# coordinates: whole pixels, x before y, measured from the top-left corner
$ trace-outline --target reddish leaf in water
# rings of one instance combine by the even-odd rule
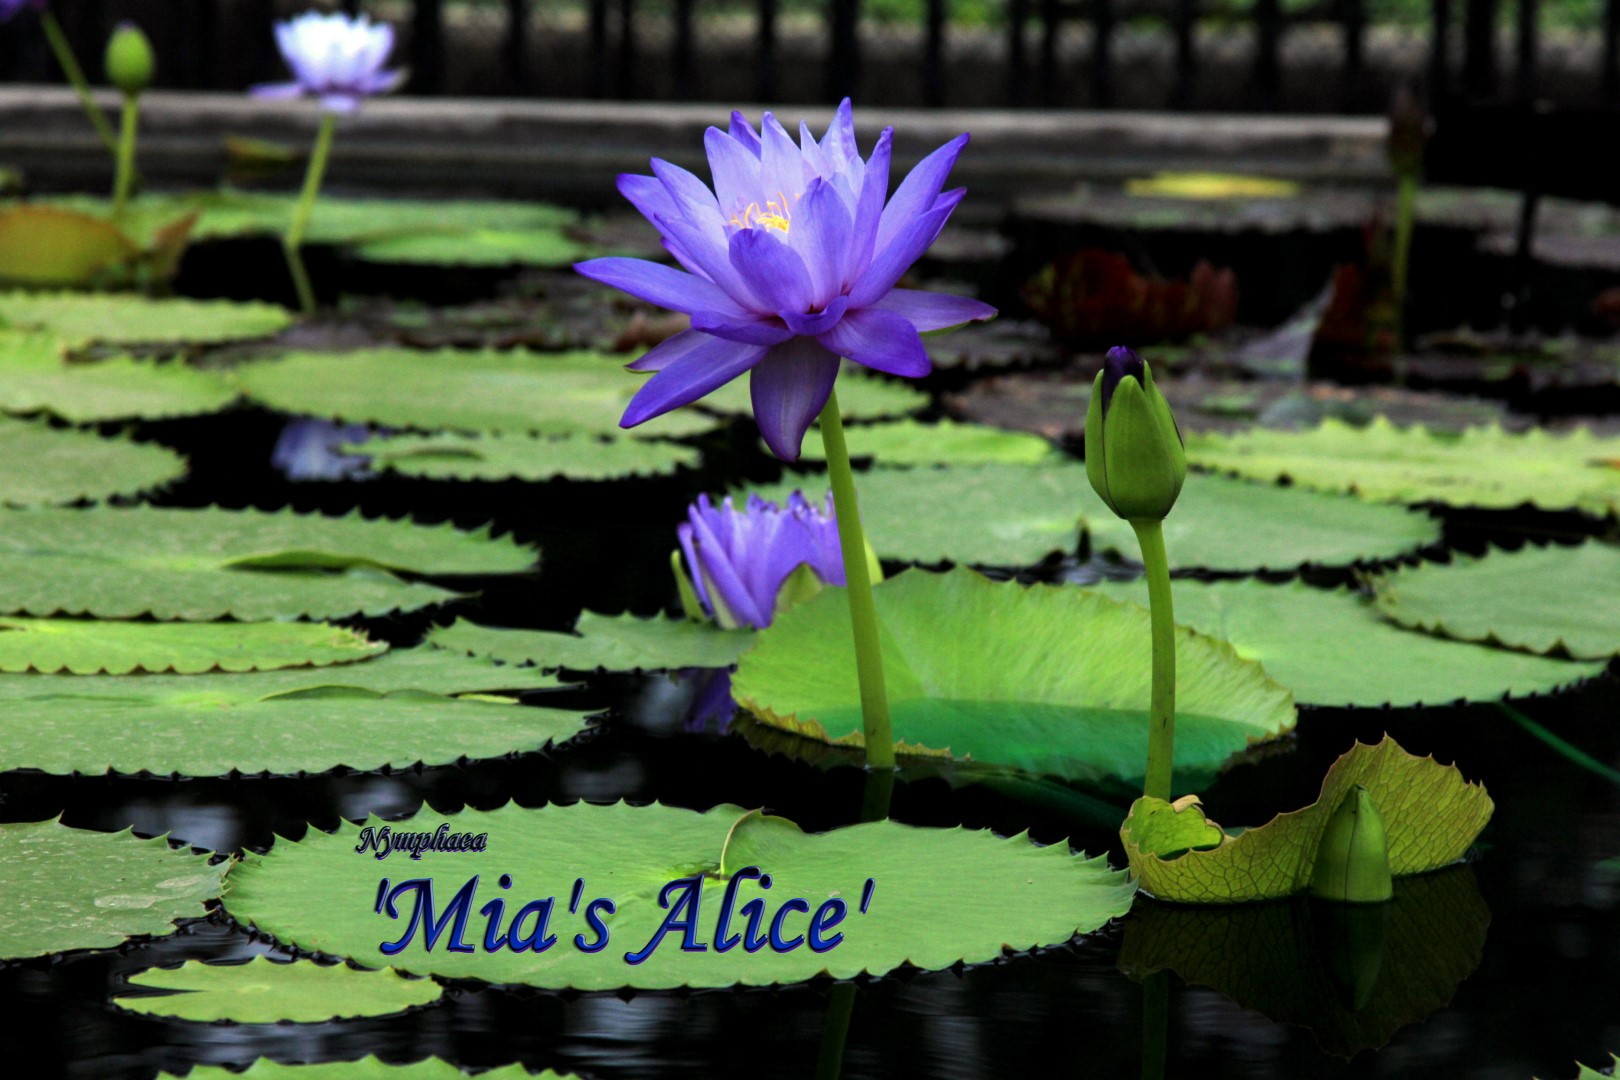
[[[1178,339],[1231,326],[1235,317],[1237,301],[1236,281],[1230,269],[1218,269],[1201,260],[1186,281],[1139,274],[1124,255],[1097,248],[1084,248],[1056,258],[1026,283],[1020,292],[1031,311],[1063,344],[1077,348],[1124,342],[1147,343]]]

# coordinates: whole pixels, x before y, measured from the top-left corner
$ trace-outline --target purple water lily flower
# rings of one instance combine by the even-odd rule
[[[389,24],[372,23],[366,15],[325,14],[308,12],[274,27],[279,50],[295,77],[295,82],[257,85],[248,92],[260,99],[288,99],[307,95],[318,97],[325,108],[337,112],[353,112],[366,97],[396,90],[407,74],[402,70],[382,70],[394,44],[394,30]]]
[[[725,628],[764,628],[772,623],[783,586],[800,566],[807,566],[822,584],[843,586],[846,582],[831,494],[819,509],[795,491],[781,507],[750,494],[745,510],[737,510],[729,496],[716,508],[704,494],[689,508],[688,519],[676,529],[694,591],[705,612]]]
[[[37,11],[43,11],[47,5],[46,0],[0,0],[0,24],[7,22],[25,8],[31,7]]]
[[[846,98],[821,141],[801,124],[798,144],[769,112],[758,133],[740,113],[733,113],[729,132],[710,127],[704,137],[714,190],[690,172],[654,158],[652,176],[620,175],[618,188],[659,230],[665,247],[686,271],[629,257],[595,259],[576,265],[578,272],[659,306],[690,315],[692,325],[629,365],[632,370],[657,372],[633,398],[620,423],[628,429],[699,398],[749,371],[753,409],[762,435],[772,451],[785,460],[797,460],[804,434],[829,398],[842,356],[883,373],[920,378],[932,369],[919,333],[992,317],[996,309],[973,299],[894,287],[936,237],[966,189],[942,192],[943,183],[969,136],[960,135],[922,160],[887,201],[893,128],[883,130],[868,160],[858,152],[850,103]]]

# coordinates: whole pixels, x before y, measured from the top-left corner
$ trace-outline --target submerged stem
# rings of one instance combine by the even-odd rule
[[[1131,520],[1141,549],[1149,589],[1152,648],[1152,681],[1147,769],[1144,786],[1144,795],[1169,801],[1172,789],[1176,683],[1174,621],[1169,572],[1161,520]]]
[[[39,12],[42,30],[53,53],[107,151],[116,158],[118,153],[118,141],[109,122],[94,101],[86,76],[77,61],[57,19],[48,8]]]
[[[139,110],[138,95],[126,94],[124,99],[116,161],[116,169],[114,193],[114,216],[119,216],[125,211],[133,185],[135,149]]]
[[[893,771],[895,760],[877,620],[867,556],[867,545],[860,519],[855,485],[835,388],[822,411],[819,420],[836,512],[851,618],[862,709],[866,759],[871,771]],[[888,810],[890,785],[867,785],[882,794],[865,800],[863,820],[886,817]]]
[[[1394,248],[1392,259],[1392,284],[1395,312],[1397,346],[1404,343],[1406,296],[1411,244],[1414,228],[1415,208],[1418,180],[1416,173],[1403,173],[1398,180]]]
[[[316,300],[301,254],[301,247],[311,214],[324,177],[335,130],[336,114],[329,111],[324,113],[319,131],[308,164],[302,190],[283,244],[288,266],[293,279],[301,310],[306,314],[313,314],[316,309]]]

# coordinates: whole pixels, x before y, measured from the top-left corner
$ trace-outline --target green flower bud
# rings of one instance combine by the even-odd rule
[[[149,40],[135,24],[126,21],[119,24],[108,41],[104,61],[105,72],[109,81],[127,96],[137,96],[151,85],[154,69],[154,56]]]
[[[1393,895],[1392,877],[1389,862],[1387,838],[1382,818],[1369,792],[1357,784],[1344,797],[1330,818],[1319,845],[1309,889],[1313,896],[1326,900],[1350,903],[1376,903],[1390,900]]]
[[[1129,521],[1163,519],[1172,509],[1186,477],[1186,461],[1182,438],[1166,400],[1154,384],[1149,367],[1130,348],[1113,348],[1095,380],[1085,426],[1085,454],[1088,478],[1099,496],[1117,515]]]

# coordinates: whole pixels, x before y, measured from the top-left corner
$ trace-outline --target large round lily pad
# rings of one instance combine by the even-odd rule
[[[237,1023],[318,1022],[343,1018],[385,1016],[440,1000],[444,990],[432,980],[406,978],[391,970],[359,970],[343,965],[325,965],[306,960],[278,962],[260,955],[243,964],[217,964],[191,960],[176,968],[151,968],[129,976],[130,986],[169,993],[119,996],[113,1003],[132,1012],[201,1022],[228,1021]]]
[[[1602,664],[1569,662],[1441,639],[1402,628],[1381,618],[1368,601],[1346,590],[1323,590],[1295,582],[1275,586],[1254,580],[1211,582],[1176,581],[1173,602],[1177,623],[1231,642],[1241,656],[1261,662],[1268,674],[1290,689],[1301,704],[1360,707],[1429,705],[1519,697],[1558,690],[1601,673]],[[1099,584],[1098,590],[1147,604],[1146,584],[1143,580]]]
[[[429,435],[376,436],[343,448],[341,452],[368,458],[372,469],[426,479],[543,481],[558,478],[578,480],[605,480],[676,473],[679,468],[695,468],[701,458],[698,450],[668,442],[626,438],[602,438],[583,435],[552,437],[494,432],[480,436],[446,432]]]
[[[203,344],[268,337],[289,326],[291,319],[286,309],[265,303],[239,303],[223,300],[155,299],[129,294],[33,293],[0,293],[0,323],[21,329],[46,331],[76,347],[94,344]]]
[[[1062,460],[1059,451],[1047,440],[1027,432],[1011,431],[986,425],[943,420],[931,423],[905,419],[853,427],[846,432],[850,453],[855,460],[871,459],[878,467],[895,467],[950,464],[955,465],[1005,464],[1034,465]],[[805,440],[801,461],[825,462],[824,450],[817,430],[812,430]]]
[[[285,944],[423,974],[576,989],[715,987],[799,982],[826,973],[838,978],[887,972],[907,962],[929,970],[998,958],[1006,951],[1063,943],[1127,911],[1133,887],[1102,860],[1071,855],[1065,845],[1038,847],[1022,836],[1007,838],[961,829],[922,829],[885,820],[809,835],[787,820],[724,805],[703,813],[663,806],[580,804],[531,810],[512,805],[491,812],[431,813],[389,824],[394,833],[438,830],[487,835],[485,853],[425,851],[419,861],[356,861],[363,827],[346,823],[331,835],[314,829],[300,842],[279,841],[267,855],[247,855],[230,878],[229,913]],[[476,914],[497,897],[506,903],[499,933],[510,933],[520,905],[556,897],[546,930],[558,939],[547,949],[452,951],[443,937],[429,950],[422,932],[392,956],[380,947],[402,937],[418,892],[400,882],[431,877],[435,916],[473,878],[466,943],[483,942],[487,919]],[[803,898],[812,913],[836,897],[847,907],[837,943],[817,953],[804,940],[794,949],[715,949],[721,901],[733,877],[737,887],[732,929],[742,930],[741,905],[760,897],[773,915],[788,898]],[[676,898],[662,892],[670,882],[693,876],[701,885],[694,941],[710,947],[683,951],[680,931],[664,939],[638,964],[624,958],[647,948]],[[593,897],[610,900],[617,910],[596,909],[607,931],[606,947],[594,953],[578,947],[599,940],[585,918]],[[388,878],[398,919],[374,912],[379,881]],[[788,913],[781,941],[806,934],[809,915]],[[772,878],[769,891],[737,872],[752,865]],[[574,879],[585,881],[577,912],[567,910]],[[537,934],[537,912],[531,908],[520,937]],[[866,913],[859,910],[868,878],[874,882]],[[384,823],[372,818],[364,827],[377,831]]]
[[[362,632],[318,623],[292,622],[242,623],[165,623],[86,619],[41,619],[0,616],[0,672],[17,673],[127,674],[134,672],[193,674],[211,671],[239,672],[294,667],[319,667],[365,660],[387,651],[386,643],[369,641]]]
[[[211,413],[223,409],[236,397],[235,391],[214,372],[193,368],[178,360],[162,362],[119,357],[89,361],[68,361],[68,344],[53,335],[0,329],[0,410],[18,415],[46,412],[73,423],[92,423],[112,420],[155,419]]]
[[[730,666],[756,639],[751,630],[724,630],[710,623],[660,617],[641,618],[627,612],[613,617],[585,610],[580,616],[573,634],[482,626],[463,620],[430,633],[428,643],[439,648],[492,658],[504,663],[531,664],[546,670],[565,669],[579,671],[653,671],[692,667],[720,668]]]
[[[1575,547],[1529,545],[1515,552],[1493,551],[1481,559],[1461,558],[1449,564],[1429,563],[1398,569],[1378,579],[1374,587],[1377,610],[1399,624],[1466,641],[1487,642],[1536,653],[1560,652],[1577,658],[1604,659],[1620,653],[1620,547],[1591,541]]]
[[[135,936],[169,934],[179,919],[205,916],[204,903],[220,896],[226,865],[209,865],[206,857],[172,849],[163,839],[139,840],[127,831],[114,834],[71,828],[54,821],[0,824],[0,960],[37,956],[74,949],[112,948]]]
[[[54,428],[44,422],[31,422],[0,418],[0,504],[11,507],[62,505],[84,500],[97,501],[119,496],[134,496],[169,484],[185,474],[186,462],[180,455],[161,445],[136,442],[126,437],[103,437],[88,431]]]
[[[941,575],[912,569],[880,585],[875,594],[894,738],[903,755],[943,755],[1078,781],[1138,786],[1146,760],[1151,669],[1148,614],[1137,606],[1107,601],[1094,592],[1077,588],[992,582],[973,571],[958,569]],[[764,723],[835,744],[862,745],[862,719],[845,591],[831,588],[779,617],[741,661],[732,686],[737,701]],[[1295,713],[1289,694],[1226,644],[1183,629],[1177,635],[1178,683],[1177,768],[1180,783],[1212,772],[1234,753],[1291,728]]]

